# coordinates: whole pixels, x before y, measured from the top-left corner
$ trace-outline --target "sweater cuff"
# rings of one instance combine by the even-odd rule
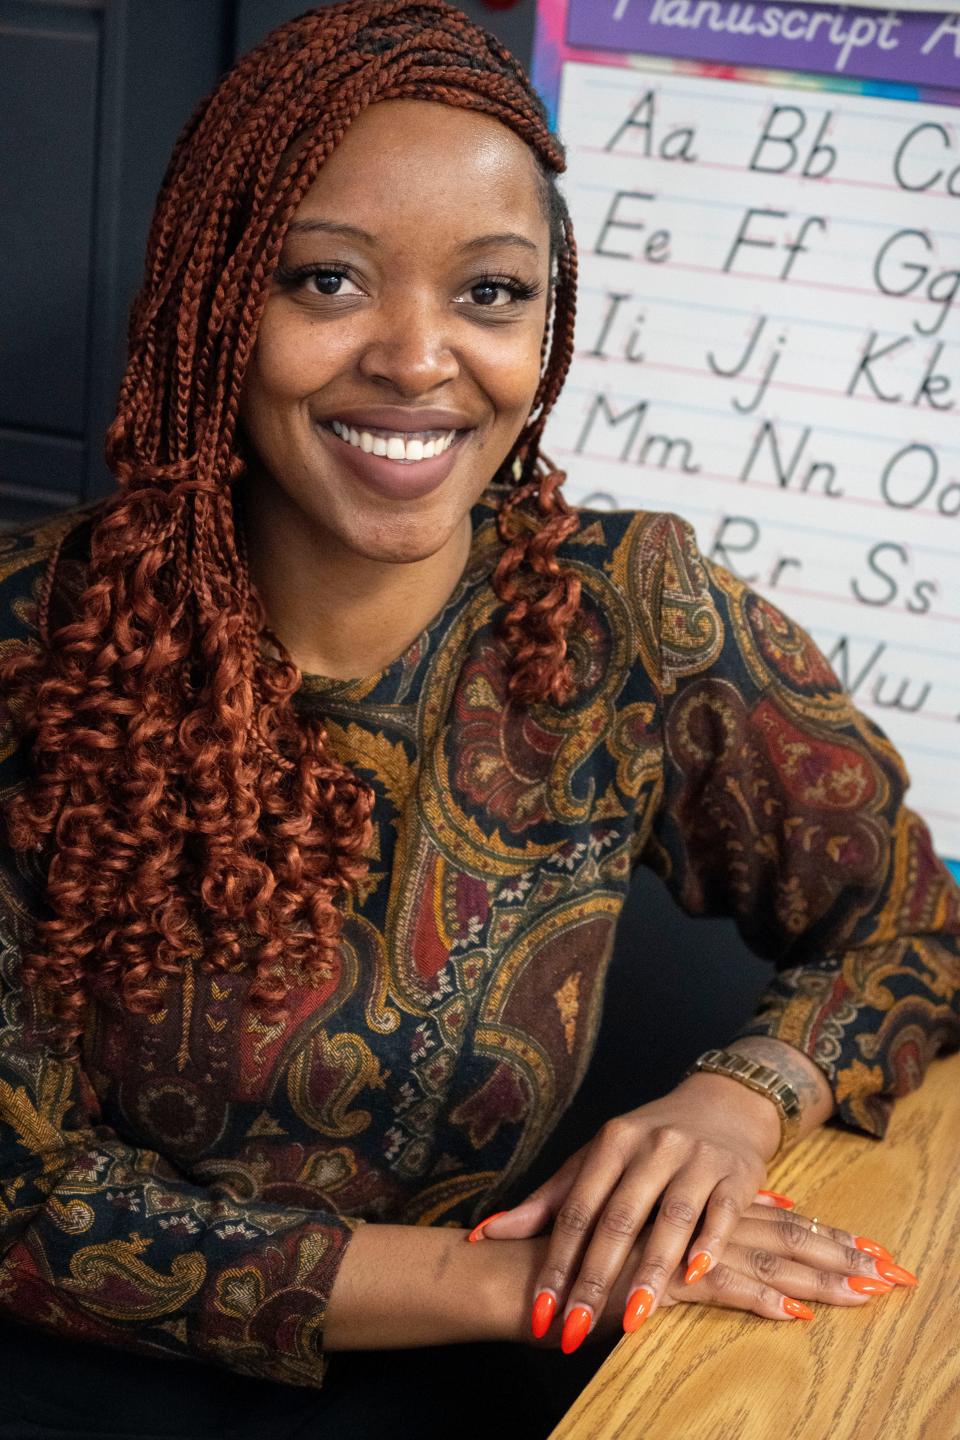
[[[901,1089],[893,1085],[881,1055],[864,1058],[877,1044],[877,1035],[863,1028],[863,1016],[840,971],[832,966],[798,967],[778,973],[761,997],[755,1017],[739,1029],[736,1037],[727,1042],[727,1048],[735,1048],[735,1038],[763,1036],[791,1044],[821,1070],[830,1086],[835,1108],[829,1119],[847,1129],[881,1139],[887,1131],[893,1106],[892,1090],[916,1088],[923,1073]]]

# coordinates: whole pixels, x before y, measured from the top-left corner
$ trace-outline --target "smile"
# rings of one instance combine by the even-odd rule
[[[399,432],[360,430],[348,426],[337,420],[331,420],[328,425],[340,439],[367,454],[371,454],[401,463],[417,462],[438,457],[451,447],[457,435],[457,430],[444,431]]]

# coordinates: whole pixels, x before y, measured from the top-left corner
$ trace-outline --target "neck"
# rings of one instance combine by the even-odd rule
[[[342,546],[332,535],[306,522],[302,512],[272,486],[256,484],[245,488],[242,497],[251,578],[264,607],[269,625],[303,673],[348,680],[376,674],[405,652],[442,608],[460,580],[469,557],[472,535],[470,515],[466,514],[463,525],[440,550],[426,558],[403,563],[368,558]]]

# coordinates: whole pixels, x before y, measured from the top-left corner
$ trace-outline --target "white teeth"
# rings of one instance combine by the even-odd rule
[[[385,436],[350,427],[338,420],[331,420],[330,427],[343,441],[359,448],[364,452],[398,461],[414,462],[435,457],[445,452],[453,442],[457,433],[455,429],[442,435],[424,439],[422,433],[414,437],[403,433]]]

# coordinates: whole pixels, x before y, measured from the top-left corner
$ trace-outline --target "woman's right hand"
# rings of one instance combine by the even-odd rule
[[[814,1234],[811,1218],[754,1203],[744,1213],[733,1232],[721,1262],[692,1285],[684,1283],[686,1260],[676,1268],[656,1308],[666,1308],[679,1303],[703,1303],[742,1310],[772,1319],[814,1318],[810,1302],[859,1307],[875,1296],[887,1294],[899,1284],[908,1285],[917,1282],[891,1260],[856,1247],[854,1234],[818,1223]],[[633,1297],[627,1293],[648,1233],[647,1227],[639,1235],[586,1342],[618,1338],[638,1313]],[[567,1306],[559,1305],[545,1337],[537,1342],[528,1331],[530,1343],[559,1349]],[[885,1248],[868,1241],[880,1252]]]

